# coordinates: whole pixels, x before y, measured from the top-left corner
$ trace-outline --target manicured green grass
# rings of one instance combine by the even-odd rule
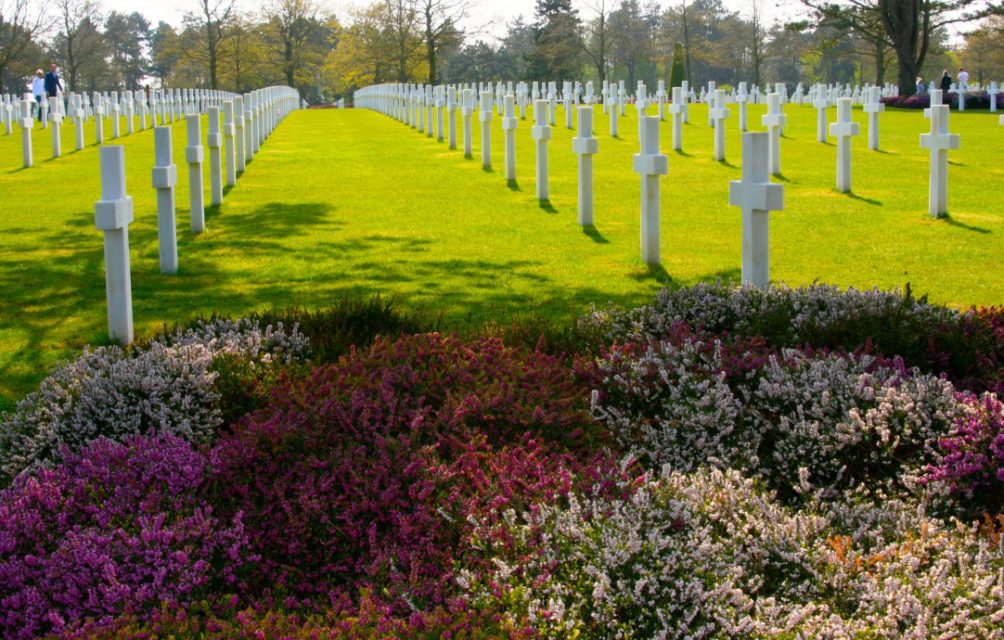
[[[151,130],[108,142],[126,146],[128,192],[134,197],[136,222],[130,227],[134,314],[139,335],[201,313],[241,314],[256,308],[321,307],[344,295],[397,295],[408,309],[442,317],[443,326],[462,328],[495,318],[531,313],[563,322],[593,303],[641,304],[662,286],[740,278],[740,211],[728,205],[728,182],[741,176],[736,110],[728,124],[727,163],[711,160],[712,135],[703,106],[696,105],[684,133],[684,154],[669,152],[670,174],[662,180],[662,269],[650,269],[639,260],[639,185],[629,157],[637,151],[637,126],[633,106],[620,124],[620,139],[609,137],[607,119],[598,108],[594,121],[601,148],[595,159],[595,227],[584,230],[576,224],[576,160],[560,108],[550,151],[551,200],[542,207],[534,197],[534,149],[529,120],[518,123],[518,184],[505,183],[501,119],[492,119],[494,172],[481,170],[479,123],[474,121],[474,159],[464,159],[460,134],[456,151],[385,116],[364,110],[295,112],[279,126],[219,209],[208,211],[206,233],[190,233],[184,126],[174,125],[180,267],[177,276],[159,274],[155,195],[150,180],[153,138]],[[926,215],[928,162],[917,138],[929,125],[919,112],[888,112],[882,115],[882,152],[867,151],[864,113],[854,112],[864,131],[854,143],[854,195],[835,193],[835,147],[815,142],[815,109],[788,105],[789,124],[781,151],[786,210],[772,215],[771,278],[796,286],[816,280],[860,287],[910,285],[933,300],[959,305],[1004,303],[1004,282],[998,277],[1004,228],[1004,167],[999,158],[1004,129],[987,113],[952,114],[951,130],[962,134],[962,150],[950,153],[950,219],[936,221]],[[102,241],[93,224],[93,205],[100,192],[97,149],[93,145],[50,162],[50,132],[34,130],[36,168],[21,170],[20,131],[0,141],[0,408],[30,390],[55,362],[106,338]],[[750,126],[757,131],[763,106],[750,107]],[[63,127],[64,150],[73,148],[73,126]],[[670,149],[671,124],[662,127],[662,148]]]

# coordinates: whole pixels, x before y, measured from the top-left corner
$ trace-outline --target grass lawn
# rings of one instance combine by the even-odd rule
[[[443,326],[460,328],[515,314],[534,313],[558,320],[571,319],[592,303],[640,304],[661,287],[721,279],[738,283],[740,258],[740,211],[728,205],[728,181],[740,178],[740,141],[735,108],[728,124],[727,162],[712,161],[712,135],[703,105],[694,105],[684,132],[684,153],[669,152],[670,174],[662,180],[662,269],[650,269],[639,260],[639,185],[629,157],[638,150],[634,107],[620,123],[620,139],[607,136],[608,120],[597,108],[596,127],[601,149],[595,159],[595,227],[583,230],[576,223],[576,160],[560,108],[550,148],[551,200],[543,206],[534,198],[534,147],[528,119],[517,128],[517,185],[505,183],[501,118],[492,119],[494,171],[481,170],[479,124],[475,120],[473,160],[385,116],[364,110],[297,111],[278,127],[218,210],[208,211],[206,233],[196,236],[189,230],[184,124],[174,124],[180,270],[173,276],[159,274],[155,194],[150,181],[154,139],[150,130],[113,141],[106,123],[106,143],[126,146],[128,192],[134,199],[135,221],[130,228],[134,314],[138,335],[199,314],[239,315],[254,309],[292,306],[319,307],[347,294],[397,295],[408,309],[441,316]],[[928,157],[918,138],[929,126],[919,111],[883,113],[880,152],[867,151],[866,114],[854,111],[863,133],[854,142],[854,194],[835,193],[835,146],[815,142],[815,109],[788,105],[789,124],[781,151],[786,210],[772,215],[772,279],[795,286],[816,280],[860,287],[899,287],[909,282],[916,293],[956,306],[1004,304],[1004,281],[999,276],[1004,228],[1004,166],[998,158],[1004,131],[987,112],[952,113],[950,128],[962,136],[962,149],[950,153],[949,219],[933,220],[926,214]],[[93,223],[93,206],[100,192],[97,148],[73,152],[73,124],[63,127],[64,157],[50,161],[50,132],[34,129],[36,167],[21,170],[21,132],[0,139],[0,409],[32,389],[49,368],[88,344],[106,340],[102,240]],[[757,131],[764,106],[750,106],[750,126]],[[662,127],[662,149],[671,147],[671,123]]]

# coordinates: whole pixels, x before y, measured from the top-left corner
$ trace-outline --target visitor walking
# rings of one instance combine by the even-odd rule
[[[916,76],[916,94],[920,95],[926,93],[926,86],[921,76]]]
[[[58,91],[62,90],[62,84],[59,76],[57,67],[55,64],[51,64],[49,73],[45,74],[44,85],[48,97],[57,97]]]
[[[961,92],[968,91],[968,86],[969,74],[964,68],[960,68],[957,76],[958,84],[958,90]]]
[[[945,69],[941,78],[940,83],[940,87],[944,94],[947,100],[947,95],[950,90],[951,86],[951,78],[947,69]]]
[[[45,94],[45,83],[43,69],[38,69],[32,80],[31,86],[33,95],[37,105],[37,113],[39,121],[42,122],[42,115],[41,104]]]

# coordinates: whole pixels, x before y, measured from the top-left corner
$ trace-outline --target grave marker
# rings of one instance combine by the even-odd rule
[[[236,173],[237,169],[236,162],[235,133],[234,106],[234,100],[227,100],[223,102],[224,111],[223,142],[224,153],[226,160],[226,182],[227,186],[232,187],[236,185]]]
[[[813,102],[813,105],[817,112],[817,141],[823,143],[827,143],[827,110],[829,107],[829,101],[827,98],[826,93],[817,86],[816,96]]]
[[[868,91],[868,100],[863,107],[864,112],[868,114],[869,122],[868,147],[871,150],[879,150],[879,114],[885,110],[885,105],[881,103],[880,87],[871,87]]]
[[[948,211],[947,206],[948,184],[947,180],[948,164],[948,151],[958,149],[960,145],[960,136],[956,134],[950,134],[948,129],[949,119],[949,106],[942,105],[931,107],[931,129],[929,133],[920,135],[920,147],[930,150],[929,196],[929,214],[936,218],[944,216]]]
[[[447,96],[447,107],[449,127],[449,150],[455,150],[457,146],[456,113],[457,109],[457,92],[455,87],[449,86]]]
[[[204,188],[202,166],[204,159],[204,151],[201,141],[201,117],[196,114],[186,115],[187,135],[186,158],[189,168],[189,185],[191,226],[193,233],[201,233],[204,229],[205,224],[204,207]]]
[[[740,82],[739,85],[738,93],[735,99],[739,106],[739,128],[741,132],[746,132],[748,129],[748,107],[749,97],[746,82]]]
[[[725,122],[730,115],[730,111],[725,105],[725,91],[716,89],[714,93],[714,105],[709,111],[714,129],[714,159],[717,161],[725,161],[725,156],[726,137]]]
[[[104,112],[103,101],[101,94],[97,92],[93,92],[92,105],[94,115],[95,127],[95,139],[97,144],[102,144],[104,140],[103,119]]]
[[[34,125],[34,121],[31,110],[34,100],[24,99],[21,102],[21,115],[20,124],[22,132],[22,145],[23,167],[28,168],[33,166],[33,157],[31,131]]]
[[[536,196],[538,200],[544,201],[549,199],[548,167],[548,141],[551,137],[552,130],[548,123],[549,102],[545,100],[539,100],[534,103],[535,126],[532,128],[531,135],[536,142]]]
[[[61,155],[61,127],[63,118],[58,105],[59,98],[55,97],[50,97],[48,101],[50,105],[48,118],[52,125],[51,137],[52,151],[52,158],[59,158]]]
[[[95,205],[95,227],[104,234],[107,317],[110,338],[124,344],[132,343],[134,335],[132,309],[128,227],[133,220],[133,199],[126,195],[124,149],[121,145],[100,148],[101,184],[102,197]]]
[[[82,105],[81,95],[73,93],[70,98],[70,116],[74,124],[75,130],[76,151],[83,150],[85,146],[84,135],[84,125],[85,117]]]
[[[479,117],[482,127],[482,136],[481,140],[482,146],[482,167],[486,169],[491,169],[491,129],[490,124],[492,117],[492,111],[491,98],[490,94],[486,92],[482,92],[480,98],[480,106]]]
[[[598,140],[594,136],[592,125],[593,110],[591,106],[578,107],[578,131],[579,135],[572,140],[573,151],[578,157],[578,223],[583,226],[593,226],[593,163],[592,156],[598,152]]]
[[[672,103],[669,108],[673,123],[673,134],[672,149],[676,151],[682,150],[682,126],[686,111],[685,99],[682,87],[672,87]]]
[[[171,126],[156,126],[154,130],[155,154],[155,162],[152,172],[152,186],[157,190],[159,253],[161,273],[168,274],[176,274],[178,266],[177,240],[175,217],[175,187],[177,180],[177,168],[172,159]]]
[[[633,155],[633,170],[641,176],[641,256],[643,261],[651,265],[660,265],[660,207],[659,176],[668,174],[668,160],[666,155],[659,153],[659,120],[655,117],[643,116],[641,128],[640,153]]]
[[[467,158],[473,158],[472,128],[473,102],[473,93],[471,89],[464,89],[462,95],[462,100],[461,109],[464,126],[464,156]]]
[[[764,289],[769,286],[769,211],[783,210],[783,185],[771,183],[769,179],[769,133],[744,133],[742,137],[743,143],[743,180],[730,182],[730,205],[742,208],[742,283]]]
[[[220,130],[219,108],[211,105],[208,109],[208,123],[207,144],[209,148],[210,162],[210,177],[211,205],[216,206],[222,204],[223,193],[221,151],[222,143],[222,137]]]
[[[847,97],[837,99],[837,122],[830,124],[830,134],[837,138],[837,190],[842,193],[847,193],[851,191],[851,138],[860,134],[860,125],[852,121],[851,115],[852,99]]]
[[[772,175],[781,175],[780,146],[780,140],[783,128],[787,122],[781,104],[781,95],[777,92],[768,94],[768,113],[762,117],[762,124],[767,127],[769,135],[769,160]]]
[[[508,94],[503,97],[504,109],[504,116],[502,122],[502,129],[504,130],[505,142],[505,176],[507,181],[516,181],[516,143],[515,134],[518,120],[515,116],[515,101],[513,95]]]

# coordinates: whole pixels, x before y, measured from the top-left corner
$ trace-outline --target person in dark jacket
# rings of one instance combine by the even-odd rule
[[[950,90],[952,82],[951,77],[947,69],[943,71],[943,74],[940,80],[940,87],[943,92],[947,95]]]
[[[57,92],[62,88],[61,84],[61,80],[58,73],[56,64],[52,64],[50,67],[50,71],[45,75],[44,82],[45,90],[48,97],[57,97]]]

